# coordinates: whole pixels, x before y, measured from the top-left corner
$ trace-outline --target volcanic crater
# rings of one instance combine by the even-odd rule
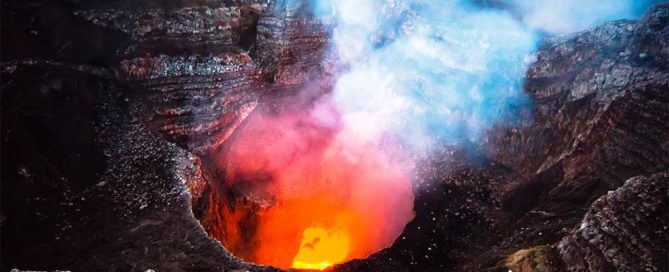
[[[515,112],[515,118],[498,120],[473,142],[435,141],[427,153],[415,153],[406,138],[352,129],[337,94],[338,74],[356,68],[331,50],[335,23],[315,15],[310,1],[111,1],[2,1],[2,216],[2,270],[187,271],[280,271],[284,270],[387,271],[668,271],[669,106],[669,4],[654,4],[638,20],[615,20],[566,36],[543,36],[525,72],[521,91],[533,102]],[[400,30],[384,28],[372,43],[381,49],[398,36]],[[477,10],[508,10],[504,1],[472,1]],[[401,21],[413,14],[403,11],[391,18]]]

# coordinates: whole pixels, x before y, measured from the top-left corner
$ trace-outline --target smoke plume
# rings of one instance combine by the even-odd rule
[[[436,141],[445,141],[452,144],[466,142],[475,143],[486,129],[499,120],[514,120],[519,109],[529,106],[531,102],[521,89],[526,69],[533,60],[533,54],[539,41],[539,33],[566,34],[583,30],[608,20],[634,18],[642,14],[654,0],[615,0],[611,1],[583,0],[552,1],[548,0],[471,1],[453,0],[312,0],[313,13],[324,19],[334,21],[335,27],[331,34],[332,48],[339,61],[348,67],[338,78],[334,92],[334,101],[347,129],[366,138],[377,138],[381,135],[391,134],[398,137],[414,152],[428,152]]]
[[[335,86],[330,93],[318,95],[307,87],[288,101],[267,103],[254,111],[226,145],[224,153],[219,156],[226,183],[234,194],[242,195],[245,202],[231,205],[228,223],[231,234],[222,241],[228,249],[248,260],[284,268],[320,269],[355,258],[363,258],[392,244],[412,216],[413,200],[410,171],[414,158],[429,155],[436,143],[461,144],[476,144],[481,135],[496,122],[514,120],[520,110],[532,104],[522,89],[524,76],[541,36],[547,33],[562,34],[584,29],[605,20],[634,16],[644,6],[635,1],[550,1],[366,0],[312,0],[306,4],[317,17],[333,23],[329,56],[335,59]],[[290,0],[276,4],[283,13],[305,8],[305,2]],[[236,239],[249,225],[242,222],[251,221],[255,229],[247,240]],[[252,217],[247,214],[247,204],[258,210]],[[309,105],[292,108],[285,105]],[[276,110],[270,105],[284,105]]]

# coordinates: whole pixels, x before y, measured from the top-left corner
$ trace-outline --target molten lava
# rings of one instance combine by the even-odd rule
[[[224,150],[218,155],[219,169],[224,169],[224,187],[227,192],[216,215],[208,216],[221,225],[211,232],[234,254],[248,261],[284,268],[321,269],[356,258],[364,258],[392,244],[412,217],[413,197],[409,180],[400,166],[386,152],[391,147],[381,145],[380,140],[364,138],[347,129],[345,124],[340,123],[337,113],[329,106],[320,105],[309,110],[287,113],[277,113],[275,109],[258,110],[247,118],[244,125],[239,128]]]
[[[336,231],[332,232],[319,227],[314,227],[305,229],[299,250],[293,261],[292,267],[302,269],[313,269],[322,270],[336,263],[342,262],[345,259],[348,252],[349,243],[348,236],[341,232]]]

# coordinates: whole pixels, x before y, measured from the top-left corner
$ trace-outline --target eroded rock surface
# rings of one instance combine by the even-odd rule
[[[478,258],[484,265],[468,264],[463,267],[473,270],[494,265],[494,260],[513,253],[520,249],[543,245],[554,245],[577,224],[592,202],[608,191],[616,189],[628,179],[640,175],[651,175],[667,169],[669,165],[669,113],[668,54],[667,40],[669,33],[669,5],[656,5],[642,20],[611,22],[587,31],[567,37],[550,40],[539,51],[537,61],[530,67],[525,89],[534,99],[536,104],[532,112],[528,112],[523,125],[512,127],[501,127],[491,133],[483,148],[491,158],[523,174],[529,179],[506,193],[505,208],[517,217],[507,235]],[[596,266],[588,268],[593,271],[608,271],[609,267]],[[662,271],[668,270],[666,263],[656,262],[656,266]],[[600,250],[616,250],[609,243]],[[656,230],[663,226],[653,225]]]
[[[572,232],[558,243],[557,249],[565,264],[567,271],[667,271],[667,245],[669,245],[669,221],[667,217],[669,204],[669,173],[664,172],[649,176],[639,176],[627,180],[624,185],[614,191],[609,192],[594,202],[579,225]]]
[[[267,1],[81,1],[64,0],[58,1],[2,1],[2,127],[2,269],[59,269],[121,271],[151,269],[173,271],[273,270],[245,263],[230,255],[212,236],[219,235],[212,229],[205,230],[197,219],[205,209],[210,220],[220,220],[224,210],[212,204],[225,193],[212,184],[217,176],[207,160],[257,106],[274,101],[266,97],[290,95],[308,83],[327,92],[335,65],[327,60],[329,22],[317,21],[303,10]],[[542,254],[526,255],[513,265],[575,271],[635,270],[635,265],[666,272],[666,223],[667,172],[669,164],[669,44],[669,4],[656,5],[641,21],[615,21],[578,34],[547,40],[527,74],[526,92],[536,101],[532,109],[524,113],[521,125],[501,124],[489,134],[479,153],[443,148],[419,171],[416,186],[415,218],[393,246],[364,260],[356,260],[334,268],[339,271],[506,271],[504,260],[520,250],[541,248]]]

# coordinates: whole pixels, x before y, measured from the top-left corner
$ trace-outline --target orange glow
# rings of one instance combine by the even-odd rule
[[[377,141],[361,138],[345,130],[335,121],[326,126],[309,111],[299,114],[277,114],[264,110],[250,115],[217,158],[224,173],[225,187],[236,199],[216,200],[225,204],[212,208],[224,210],[210,216],[219,226],[210,231],[231,252],[247,261],[283,268],[321,269],[356,258],[364,258],[392,244],[412,217],[413,199],[410,182],[399,165],[391,159]],[[326,114],[336,119],[336,113],[326,108],[319,111],[319,118]]]
[[[305,228],[299,250],[293,261],[292,267],[300,269],[311,269],[322,270],[336,263],[342,262],[345,258],[347,254],[349,243],[348,237],[344,233],[336,231],[328,231],[319,227]]]

